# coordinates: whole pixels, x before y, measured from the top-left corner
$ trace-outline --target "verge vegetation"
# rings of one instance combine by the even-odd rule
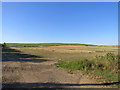
[[[86,73],[94,74],[95,75],[99,75],[110,81],[117,81],[118,79],[118,59],[120,56],[112,54],[113,53],[107,53],[106,55],[102,56],[95,56],[94,58],[86,59],[88,58],[84,59],[79,59],[75,60],[73,59],[69,60],[71,59],[68,60],[60,61],[58,63],[54,64],[58,67],[66,68],[71,69],[81,70],[85,72]]]

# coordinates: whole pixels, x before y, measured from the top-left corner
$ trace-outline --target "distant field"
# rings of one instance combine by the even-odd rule
[[[7,46],[13,45],[22,46],[57,46],[70,45],[74,45],[87,46],[96,46],[98,45],[85,44],[71,43],[7,43]]]
[[[31,46],[31,47],[11,47],[9,48],[14,49],[22,52],[15,52],[15,54],[20,55],[24,57],[22,54],[26,54],[38,56],[46,58],[53,59],[57,61],[59,62],[56,65],[59,67],[72,69],[83,70],[83,71],[91,73],[99,76],[99,75],[104,77],[111,81],[117,81],[118,77],[117,67],[118,63],[117,54],[118,56],[118,47],[116,46],[86,46],[86,44],[79,45],[77,44],[73,45],[69,44],[66,45],[58,43],[56,44],[51,43],[47,44],[43,43],[45,44],[33,44],[33,46],[39,46],[40,47],[34,47],[30,44],[14,44],[14,45],[29,46]],[[86,68],[90,65],[94,65],[92,67]],[[7,44],[8,45],[13,45],[13,44]],[[89,71],[91,70],[95,72],[93,72]],[[84,70],[83,67],[86,67]],[[109,60],[110,58],[110,62]],[[87,64],[88,66],[86,66]],[[83,63],[85,64],[82,64]],[[98,68],[100,69],[97,69]],[[95,70],[92,70],[93,69]]]

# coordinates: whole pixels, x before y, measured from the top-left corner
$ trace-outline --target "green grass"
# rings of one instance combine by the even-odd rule
[[[75,45],[88,46],[98,46],[96,45],[85,44],[71,43],[7,43],[6,42],[7,46],[13,45],[22,46],[56,46],[69,45]]]
[[[107,53],[106,55],[102,56],[96,56],[95,58],[87,59],[79,59],[75,60],[75,59],[70,60],[60,61],[57,63],[56,64],[57,67],[59,67],[71,69],[81,70],[87,73],[91,73],[91,74],[103,76],[105,78],[110,81],[114,81],[118,80],[118,56],[111,53]]]
[[[92,74],[97,75],[98,75],[106,77],[108,80],[113,81],[117,81],[118,79],[118,75],[114,75],[106,73],[103,71],[97,71]]]

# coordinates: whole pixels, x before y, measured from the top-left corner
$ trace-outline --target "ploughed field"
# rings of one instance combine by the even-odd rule
[[[118,47],[116,46],[91,46],[69,45],[62,45],[58,46],[40,46],[34,47],[22,46],[12,47],[8,47],[9,49],[4,50],[3,54],[3,58],[6,58],[4,55],[6,55],[11,53],[19,57],[20,60],[23,60],[23,62],[28,60],[29,63],[30,59],[32,62],[38,62],[32,66],[31,67],[36,66],[34,65],[40,66],[40,68],[43,68],[42,65],[52,65],[56,66],[54,68],[60,68],[67,71],[68,74],[73,74],[77,71],[81,71],[78,73],[83,73],[89,77],[93,78],[98,81],[96,82],[95,80],[95,82],[91,80],[87,79],[82,80],[80,81],[83,82],[86,80],[86,82],[92,81],[93,83],[102,82],[107,83],[111,83],[118,82]],[[70,76],[66,74],[64,75],[63,73],[63,76],[69,77]],[[42,64],[38,65],[39,61]],[[54,71],[59,73],[60,75],[60,72],[58,71]],[[39,67],[38,66],[38,71],[36,72],[39,72]],[[44,62],[46,61],[51,61],[49,62]],[[78,80],[75,76],[76,80]],[[52,75],[55,77],[57,77],[56,76]],[[75,81],[71,82],[74,83]],[[54,74],[57,75],[57,74],[58,73]],[[36,80],[38,80],[37,77]],[[15,57],[10,57],[13,58]],[[22,59],[24,58],[25,60]],[[48,68],[49,69],[52,67]],[[28,78],[28,80],[27,83],[29,80]],[[11,55],[7,55],[9,56]],[[7,59],[3,59],[5,60]],[[14,61],[13,59],[12,61]],[[52,69],[54,70],[56,69]],[[29,75],[28,77],[30,77]],[[91,87],[93,87],[92,85]],[[59,75],[58,76],[60,77]],[[22,83],[22,80],[21,81]]]

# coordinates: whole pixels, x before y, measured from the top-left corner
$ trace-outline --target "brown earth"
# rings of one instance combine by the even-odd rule
[[[62,48],[62,49],[58,47],[60,46],[50,46],[48,47],[24,47],[24,48],[37,50],[40,49],[44,50],[57,52],[66,53],[74,53],[85,52],[89,52],[87,53],[92,52],[97,52],[93,50],[84,50],[72,49],[68,49]],[[16,49],[14,46],[13,49]],[[75,46],[71,47],[74,48],[74,47]],[[18,50],[20,49],[18,48],[17,48]],[[84,48],[86,47],[81,47]]]
[[[32,57],[28,58],[23,58],[14,54],[10,51],[7,51],[7,52],[3,50],[2,67],[3,77],[2,75],[3,81],[3,88],[91,88],[89,87],[96,88],[105,88],[110,86],[106,86],[102,83],[98,82],[94,79],[92,79],[82,73],[78,71],[78,72],[72,74],[68,73],[68,71],[64,69],[56,67],[54,64],[55,63],[58,61],[54,60],[50,59],[52,58],[43,58],[39,57],[33,58]]]
[[[109,49],[111,47],[115,48],[112,46],[100,46],[102,47],[94,46],[95,47],[91,46],[77,46],[69,45],[65,45],[63,46],[50,46],[44,47],[46,46],[32,47],[21,47],[24,49],[28,48],[26,49],[40,50],[45,50],[54,52],[63,53],[79,53],[83,52],[88,53],[104,52],[106,52],[107,47]],[[15,47],[11,47],[14,49],[18,49],[18,50],[22,48],[16,47],[18,48]]]

